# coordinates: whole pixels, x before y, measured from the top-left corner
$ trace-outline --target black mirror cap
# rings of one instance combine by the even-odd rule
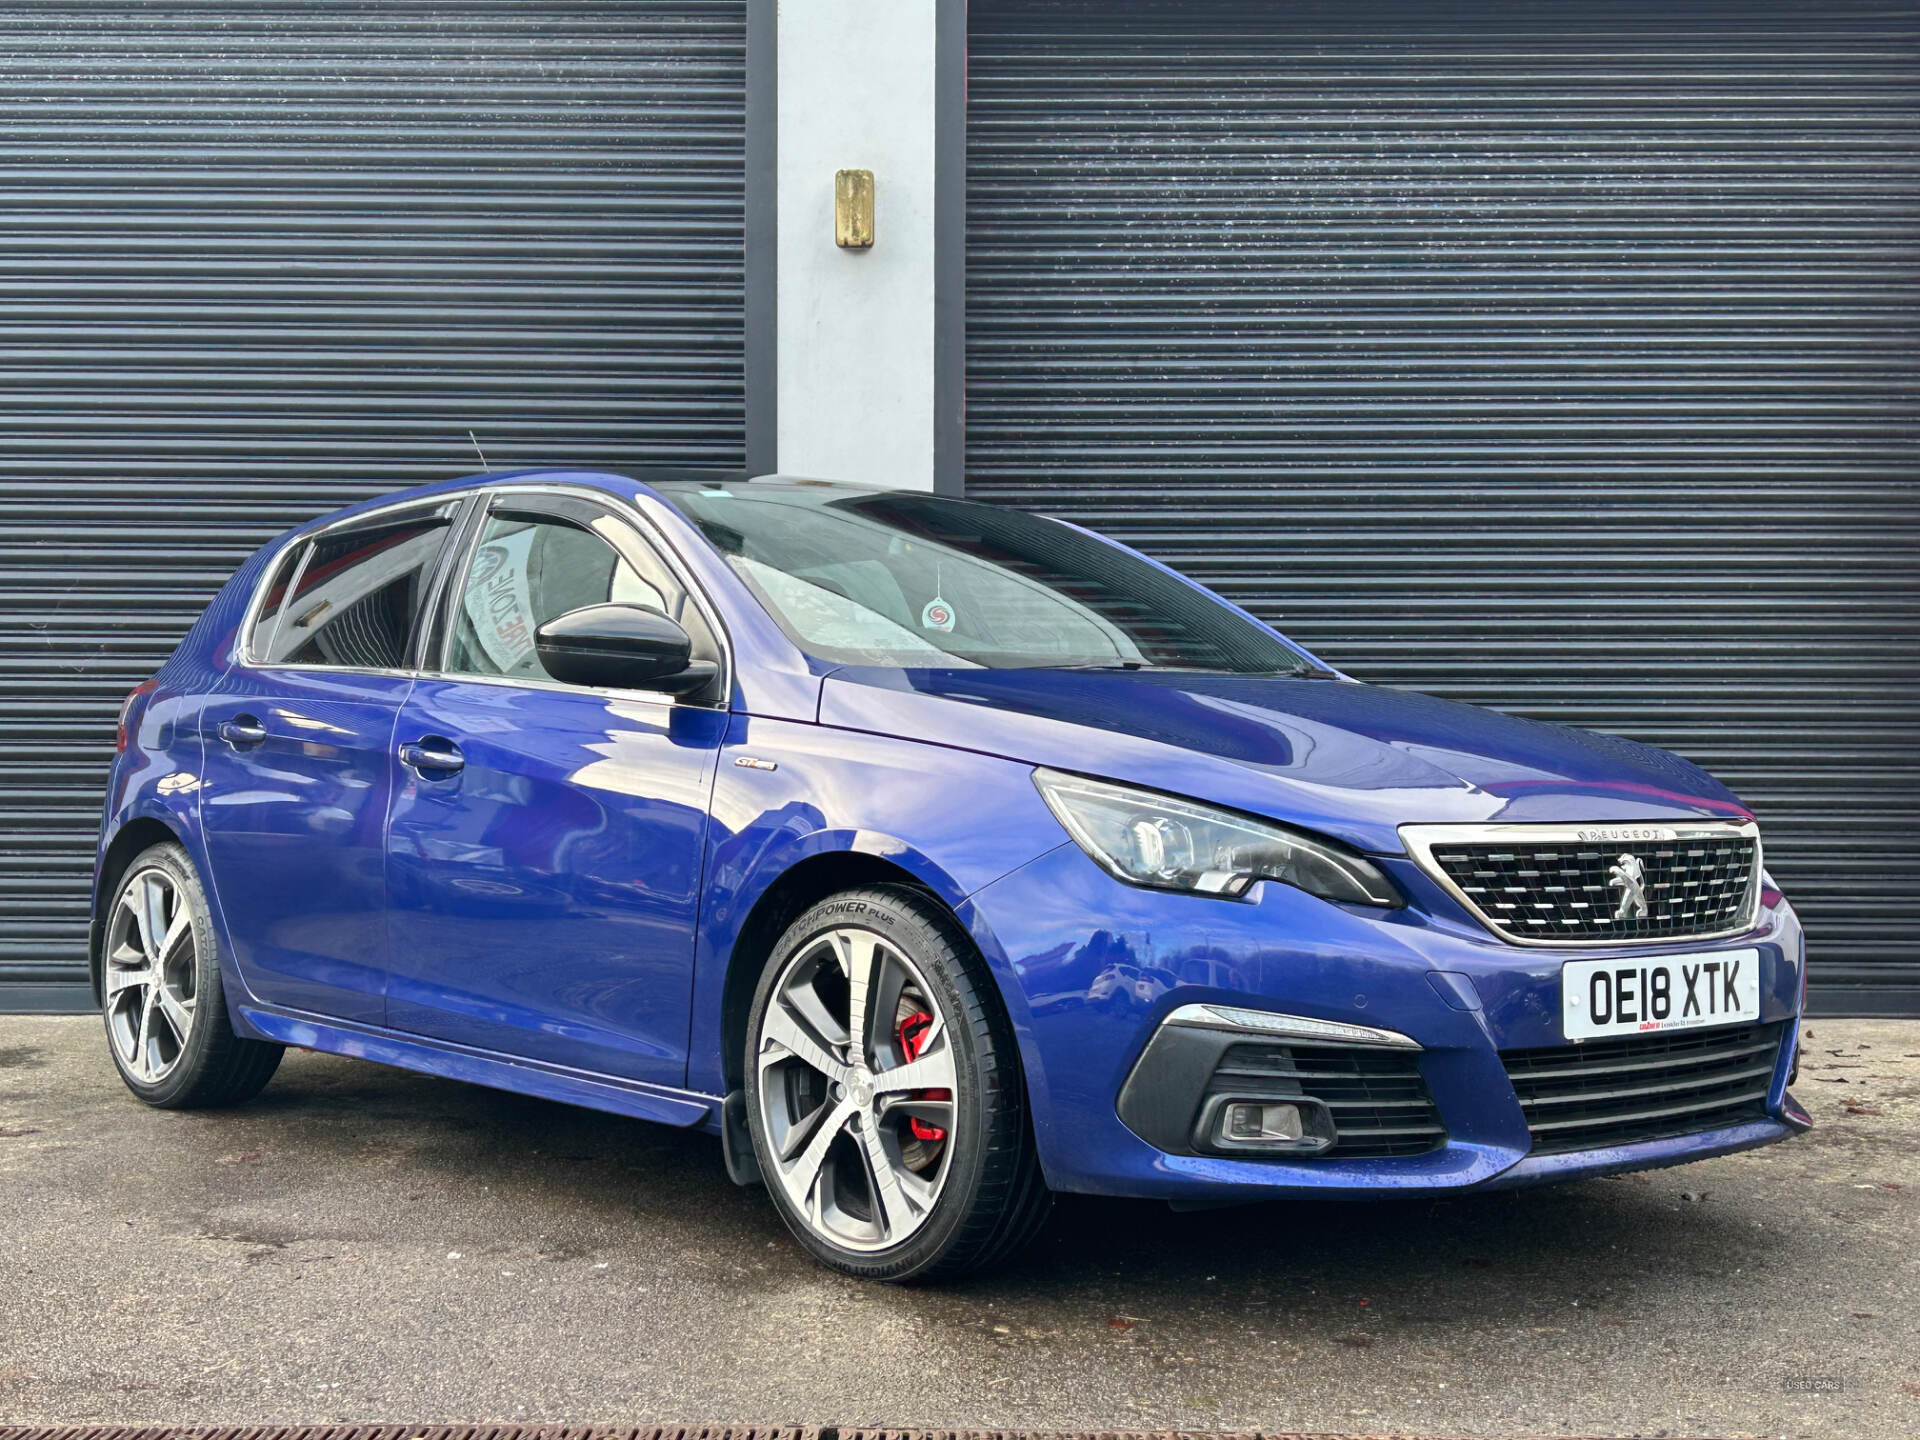
[[[570,610],[536,629],[536,654],[550,677],[563,683],[598,688],[648,689],[687,696],[712,682],[718,670],[712,662],[691,660],[691,638],[682,626],[656,609],[636,604],[603,603]]]

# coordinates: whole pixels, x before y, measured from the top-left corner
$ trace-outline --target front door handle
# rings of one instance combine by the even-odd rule
[[[267,739],[267,731],[257,718],[249,714],[241,714],[217,725],[217,733],[220,738],[236,749],[257,745]]]
[[[464,757],[456,745],[442,737],[431,736],[399,745],[397,753],[402,763],[426,776],[442,776],[457,772],[464,767]]]

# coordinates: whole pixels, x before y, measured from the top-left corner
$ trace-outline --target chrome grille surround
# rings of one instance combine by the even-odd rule
[[[1550,948],[1606,948],[1710,940],[1744,934],[1758,925],[1763,856],[1757,824],[1750,821],[1700,821],[1674,824],[1615,822],[1533,824],[1405,825],[1398,828],[1408,852],[1421,869],[1497,937],[1517,945]],[[1617,894],[1605,879],[1612,864],[1631,853],[1647,867],[1647,917],[1622,921],[1616,917]]]

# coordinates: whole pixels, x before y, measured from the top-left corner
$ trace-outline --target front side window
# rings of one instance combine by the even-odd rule
[[[638,604],[658,611],[679,622],[692,638],[694,659],[714,659],[718,655],[709,630],[679,582],[644,544],[610,518],[581,521],[507,511],[490,516],[460,590],[445,667],[449,673],[541,680],[549,678],[536,652],[535,637],[539,627],[577,608],[604,603]]]
[[[405,669],[410,636],[419,617],[430,574],[446,539],[454,507],[450,505],[432,512],[415,512],[401,519],[372,521],[318,536],[270,634],[257,628],[254,655],[261,663],[385,670]]]
[[[755,481],[728,486],[664,483],[659,492],[701,529],[793,641],[809,653],[833,663],[932,667],[1153,669],[1268,674],[1311,673],[1312,663],[1277,637],[1218,601],[1126,551],[1057,522],[1011,510],[914,492],[855,492],[801,482]]]

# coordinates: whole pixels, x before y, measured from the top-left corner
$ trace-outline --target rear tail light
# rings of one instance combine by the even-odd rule
[[[128,694],[119,710],[117,725],[116,753],[125,753],[128,742],[128,726],[140,701],[158,687],[157,677],[147,679]]]

